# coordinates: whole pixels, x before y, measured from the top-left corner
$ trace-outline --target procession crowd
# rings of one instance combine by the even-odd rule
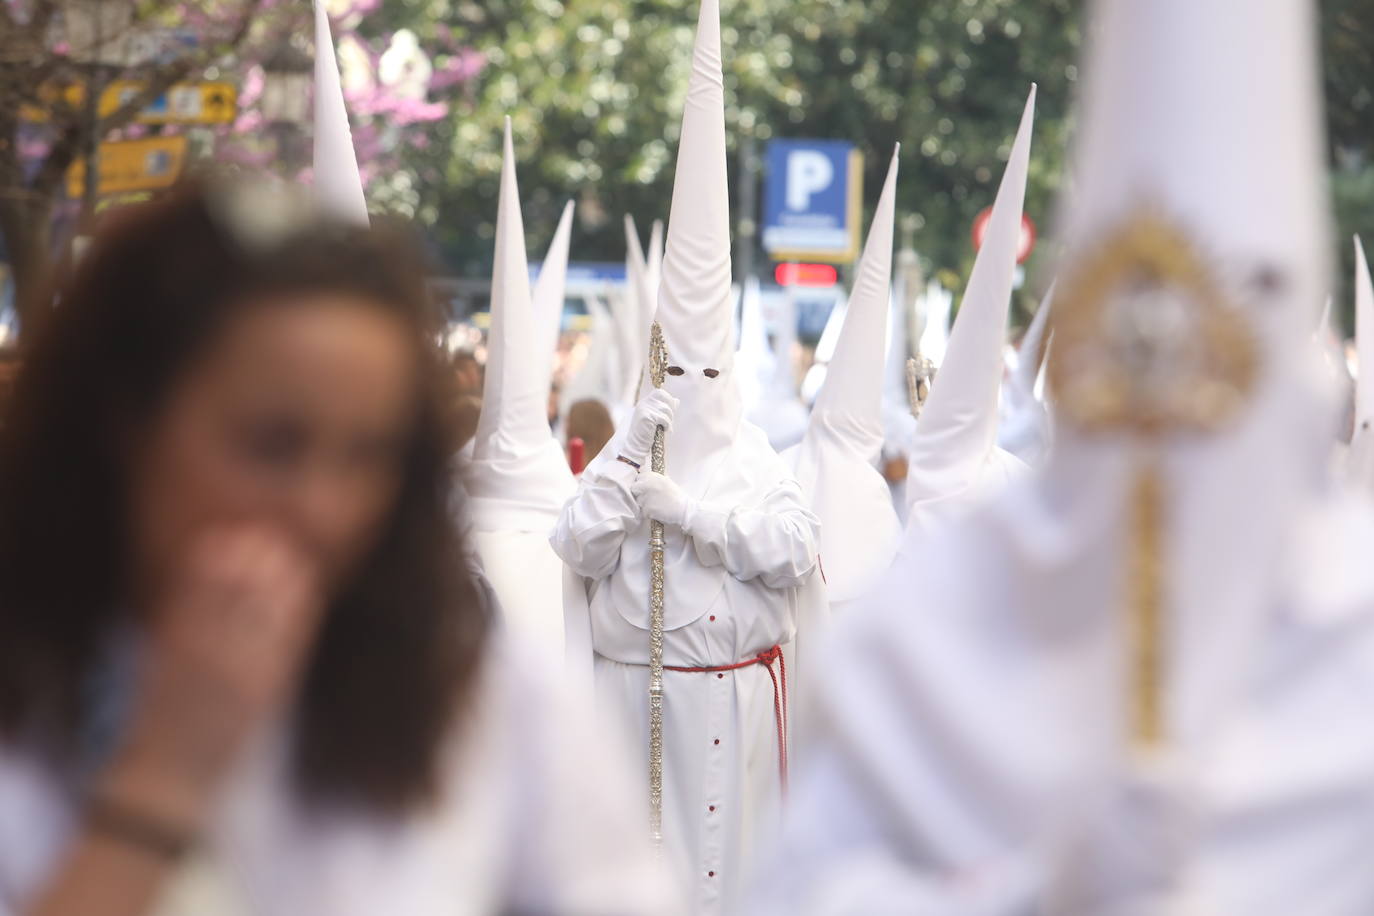
[[[506,126],[487,334],[480,354],[447,352],[411,231],[367,214],[322,7],[314,186],[209,171],[147,203],[111,211],[24,341],[0,423],[0,914],[7,916],[306,914],[789,914],[1363,916],[1374,906],[1374,634],[1374,372],[1374,288],[1357,238],[1355,382],[1329,320],[1330,257],[1310,0],[1095,0],[1080,102],[1072,187],[1059,212],[1056,261],[1035,319],[1012,348],[1007,331],[1034,130],[1034,73],[974,267],[936,361],[921,351],[903,316],[914,296],[892,283],[898,151],[894,151],[847,297],[824,334],[818,384],[802,399],[792,361],[794,315],[769,342],[749,278],[732,278],[723,37],[717,0],[700,0],[669,220],[644,246],[631,227],[623,296],[596,313],[580,372],[555,384],[573,207],[531,281],[510,121]]]

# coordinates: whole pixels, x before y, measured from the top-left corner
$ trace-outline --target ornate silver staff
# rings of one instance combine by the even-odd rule
[[[649,757],[651,837],[656,848],[662,848],[663,748],[664,559],[664,524],[659,520],[650,520],[650,661],[649,708],[650,718]],[[656,321],[651,326],[648,374],[654,388],[662,388],[667,362],[667,352],[660,324]],[[651,452],[651,470],[659,475],[666,472],[664,426],[657,426]]]

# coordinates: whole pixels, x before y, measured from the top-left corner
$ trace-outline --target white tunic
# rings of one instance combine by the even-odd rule
[[[795,687],[796,658],[791,645],[824,598],[819,589],[805,588],[816,566],[817,525],[798,489],[757,428],[741,423],[739,438],[707,489],[690,544],[676,527],[667,529],[665,666],[714,667],[745,661],[774,646],[782,645],[790,688]],[[779,746],[774,678],[783,674],[776,662],[771,670],[759,663],[723,672],[665,672],[664,845],[688,884],[692,912],[717,914],[730,905],[761,836],[769,836],[780,797]],[[619,719],[648,757],[648,572],[644,561],[649,529],[629,488],[637,472],[624,463],[608,458],[595,462],[583,473],[578,494],[566,507],[553,540],[555,547],[574,572],[591,581],[590,619],[582,623],[594,652],[594,677],[601,711]],[[635,791],[647,798],[647,765]],[[616,455],[618,443],[613,440],[602,455]],[[578,628],[569,620],[570,640]]]
[[[334,812],[303,814],[285,790],[282,756],[270,741],[249,757],[230,788],[204,848],[168,884],[155,912],[168,916],[476,916],[509,912],[631,916],[682,912],[672,887],[655,865],[646,842],[647,809],[636,794],[625,792],[625,755],[620,743],[600,738],[579,708],[511,651],[489,654],[472,710],[456,738],[442,799],[432,810],[398,824]],[[16,916],[56,862],[73,829],[73,809],[65,792],[31,759],[13,747],[0,750],[0,916]]]
[[[1113,579],[1122,544],[1115,533],[1087,526],[1069,533],[1046,524],[1024,532],[1026,517],[1045,521],[1027,487],[904,557],[866,607],[836,631],[826,691],[817,697],[818,743],[794,782],[786,836],[751,912],[801,916],[842,913],[1007,916],[1034,913],[1104,916],[1124,914],[1363,916],[1374,911],[1374,871],[1366,863],[1374,841],[1374,577],[1367,560],[1374,538],[1369,509],[1335,500],[1312,506],[1291,525],[1291,569],[1277,570],[1259,644],[1244,678],[1245,688],[1212,728],[1193,734],[1156,759],[1133,758],[1118,724],[1125,720],[1120,603],[1087,601]],[[1224,654],[1227,647],[1209,646],[1201,654]]]

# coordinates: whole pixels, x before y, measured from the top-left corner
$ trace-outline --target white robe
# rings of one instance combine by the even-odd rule
[[[738,437],[704,492],[705,518],[688,544],[679,528],[667,528],[665,666],[715,667],[747,660],[777,644],[783,646],[790,691],[800,665],[791,647],[824,611],[824,594],[816,570],[817,523],[797,487],[759,429],[741,422]],[[756,664],[724,673],[664,672],[664,847],[689,887],[688,903],[695,914],[728,910],[750,866],[751,852],[772,836],[781,794],[774,684],[769,668]],[[615,439],[582,475],[577,496],[566,506],[552,543],[573,572],[589,580],[590,614],[580,625],[568,620],[570,641],[578,635],[589,644],[600,711],[619,719],[648,758],[648,574],[643,562],[649,531],[630,489],[636,470],[614,459],[619,443]],[[647,765],[633,790],[647,797]]]
[[[835,632],[825,692],[817,697],[817,742],[794,782],[786,833],[750,913],[975,916],[1148,914],[1358,916],[1374,912],[1374,871],[1366,863],[1374,841],[1374,674],[1374,513],[1343,498],[1317,498],[1291,526],[1289,568],[1273,571],[1272,599],[1242,693],[1213,727],[1145,766],[1132,759],[1119,732],[1125,688],[1119,651],[1120,603],[1088,600],[1105,592],[1121,554],[1120,533],[1079,522],[1057,528],[1035,488],[1025,485],[902,559],[863,609]]]
[[[455,736],[442,798],[433,809],[399,824],[333,812],[303,814],[287,793],[280,741],[265,740],[238,771],[202,848],[167,884],[154,912],[160,916],[479,916],[499,913],[620,914],[683,913],[673,887],[654,862],[647,845],[647,809],[640,795],[626,790],[625,749],[595,732],[581,707],[513,650],[495,649],[486,656],[472,710]],[[16,916],[56,862],[73,829],[74,811],[66,795],[31,758],[13,747],[0,749],[0,916]]]
[[[563,564],[549,545],[549,536],[557,517],[557,508],[549,509],[550,498],[558,498],[557,473],[548,473],[524,493],[519,486],[508,485],[509,498],[472,498],[465,483],[474,474],[473,444],[470,440],[455,458],[451,497],[452,515],[462,527],[464,544],[470,553],[469,572],[478,572],[496,598],[493,604],[500,624],[529,651],[538,652],[541,663],[561,667],[566,649],[562,607],[584,599],[579,588],[564,589]],[[575,485],[568,474],[568,491],[561,499],[569,497]]]

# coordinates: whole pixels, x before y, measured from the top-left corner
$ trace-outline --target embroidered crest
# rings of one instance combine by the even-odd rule
[[[1091,432],[1132,432],[1151,438],[1175,432],[1213,432],[1238,413],[1254,387],[1259,347],[1243,316],[1228,301],[1207,262],[1182,230],[1154,211],[1144,211],[1122,224],[1071,273],[1053,313],[1054,341],[1048,371],[1058,410],[1070,423]]]

